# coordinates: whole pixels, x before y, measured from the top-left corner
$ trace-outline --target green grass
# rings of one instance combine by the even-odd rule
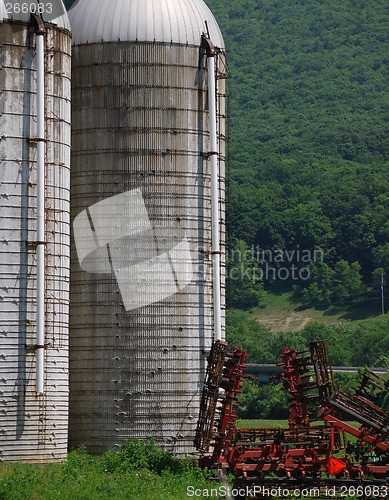
[[[210,477],[209,470],[202,471],[187,459],[181,460],[157,448],[153,442],[130,440],[117,450],[111,450],[101,456],[92,456],[82,450],[70,453],[66,462],[46,465],[13,463],[0,463],[0,500],[105,500],[109,499],[120,500],[182,500],[190,497],[188,487],[191,487],[197,491],[195,498],[214,497],[220,485],[219,483],[206,481]],[[281,420],[239,420],[238,427],[286,427],[288,422]],[[229,485],[232,489],[232,480]]]
[[[101,456],[92,456],[83,451],[72,452],[65,463],[43,465],[14,463],[10,464],[6,463],[0,464],[0,500],[7,500],[105,500],[110,498],[128,500],[181,500],[187,497],[187,487],[191,486],[203,490],[212,488],[207,479],[207,472],[202,471],[187,460],[181,461],[169,454],[158,450],[153,443],[131,440],[118,451],[110,451]]]
[[[271,427],[288,428],[288,420],[268,419],[237,419],[237,428],[266,428]],[[323,421],[319,421],[315,422],[311,422],[311,426],[319,425],[323,424]],[[348,422],[349,424],[357,427],[361,425],[356,422]]]
[[[282,420],[260,419],[239,419],[237,422],[237,428],[261,428],[276,427],[287,428],[288,424],[287,420]]]

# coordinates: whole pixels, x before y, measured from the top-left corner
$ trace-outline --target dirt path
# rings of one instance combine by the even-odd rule
[[[266,315],[257,319],[258,322],[266,327],[273,332],[282,332],[294,330],[294,331],[303,329],[310,320],[310,318],[306,316],[302,313],[295,312],[291,312],[288,316],[279,318],[281,317]]]

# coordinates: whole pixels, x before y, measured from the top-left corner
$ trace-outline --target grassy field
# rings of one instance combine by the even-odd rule
[[[315,321],[329,325],[346,323],[350,321],[357,321],[376,316],[380,314],[380,304],[371,301],[359,302],[342,308],[330,307],[305,307],[295,301],[292,292],[280,292],[268,293],[261,306],[262,307],[253,308],[250,312],[251,317],[270,330],[274,332],[292,331],[301,330],[311,321]]]
[[[157,449],[152,443],[137,442],[132,440],[118,452],[111,451],[101,456],[92,456],[82,451],[70,453],[66,462],[62,464],[36,465],[15,463],[11,464],[4,463],[0,464],[0,500],[105,500],[109,499],[128,500],[181,500],[187,498],[187,488],[191,486],[202,491],[212,489],[207,479],[207,474],[191,464],[190,460],[181,461],[170,455]]]
[[[259,419],[255,420],[245,419],[239,419],[237,422],[237,428],[261,428],[274,427],[287,428],[288,424],[287,420],[279,420]]]
[[[82,450],[70,453],[65,463],[40,465],[13,463],[0,463],[0,500],[164,500],[182,500],[192,498],[226,498],[221,491],[222,485],[216,481],[209,482],[210,472],[201,470],[188,459],[180,460],[167,453],[160,450],[151,442],[144,442],[130,440],[118,450],[111,450],[101,456],[92,456]],[[271,427],[286,426],[286,421],[268,420],[241,420],[239,426]],[[232,477],[229,477],[229,486],[232,490]],[[271,496],[275,500],[282,497]],[[289,498],[296,498],[290,494]]]

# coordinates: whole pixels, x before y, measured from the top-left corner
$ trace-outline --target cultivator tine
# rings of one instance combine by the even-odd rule
[[[228,444],[236,429],[235,424],[237,416],[235,410],[238,404],[237,399],[240,393],[245,365],[246,353],[240,349],[236,348],[230,353],[227,349],[227,343],[217,340],[213,345],[208,360],[208,365],[205,383],[202,394],[200,413],[194,441],[195,447],[202,452],[209,452],[213,447],[213,455],[218,458],[223,449],[224,445]]]

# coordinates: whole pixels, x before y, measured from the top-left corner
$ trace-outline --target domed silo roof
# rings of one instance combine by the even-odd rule
[[[90,43],[126,41],[131,42],[160,42],[196,45],[201,44],[201,35],[208,32],[213,43],[216,47],[224,49],[224,42],[220,29],[212,13],[203,0],[183,0],[179,2],[175,0],[118,0],[113,8],[111,2],[102,2],[98,0],[78,0],[69,11],[69,16],[73,33],[73,43],[76,45]]]
[[[69,21],[64,4],[61,0],[52,0],[52,2],[44,4],[46,11],[42,13],[42,17],[45,22],[49,22],[54,24],[59,28],[71,31]],[[0,22],[7,20],[17,22],[29,22],[30,13],[36,13],[33,9],[35,5],[32,1],[25,4],[27,6],[31,8],[28,12],[24,12],[19,8],[20,4],[13,2],[5,2],[4,0],[0,0]]]

